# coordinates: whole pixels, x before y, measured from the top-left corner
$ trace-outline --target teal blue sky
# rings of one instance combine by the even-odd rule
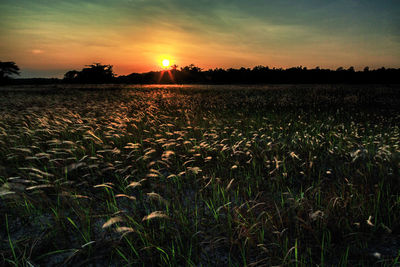
[[[0,0],[0,61],[14,61],[21,67],[23,77],[60,77],[68,70],[80,68],[95,61],[113,65],[118,75],[159,69],[161,59],[168,58],[174,64],[181,66],[193,63],[205,69],[219,67],[252,67],[258,65],[267,65],[271,67],[285,67],[300,66],[330,68],[355,66],[355,68],[400,67],[400,1],[355,0],[319,1],[315,0],[277,1],[195,0],[123,0],[109,1],[101,0],[71,1],[51,0]]]

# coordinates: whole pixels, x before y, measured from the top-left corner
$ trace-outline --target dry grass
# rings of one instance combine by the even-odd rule
[[[107,91],[54,90],[33,92],[1,92],[0,99],[0,240],[0,265],[86,265],[90,263],[101,265],[169,265],[200,266],[250,265],[349,266],[375,264],[388,266],[399,264],[400,204],[400,121],[398,89],[389,87],[353,88],[345,87],[297,88],[273,87],[268,90],[246,88],[160,87],[155,86]],[[386,103],[379,109],[370,108],[372,104]]]

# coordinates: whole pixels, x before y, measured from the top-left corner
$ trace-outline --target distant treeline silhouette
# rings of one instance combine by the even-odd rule
[[[191,65],[179,68],[175,65],[167,70],[157,71],[153,71],[145,73],[134,73],[127,75],[118,76],[114,73],[112,65],[104,65],[100,63],[95,63],[85,66],[81,71],[73,70],[66,72],[63,79],[29,78],[31,79],[11,79],[10,75],[19,74],[19,67],[13,62],[0,62],[0,82],[12,84],[79,83],[95,84],[106,83],[147,84],[154,84],[158,83],[163,84],[271,84],[322,83],[365,83],[396,84],[400,83],[400,69],[382,67],[378,69],[371,70],[366,66],[363,71],[356,71],[353,66],[347,69],[340,67],[335,70],[318,68],[310,69],[301,66],[284,69],[280,68],[270,68],[267,66],[257,66],[252,68],[224,69],[220,68],[204,70],[192,64]]]
[[[118,76],[117,81],[125,83],[177,83],[181,84],[186,83],[223,84],[257,84],[261,83],[265,84],[272,83],[400,83],[400,69],[390,69],[382,68],[374,70],[370,70],[366,68],[362,71],[355,71],[353,67],[348,69],[340,68],[336,70],[322,69],[318,67],[314,69],[308,69],[304,67],[297,67],[285,69],[270,68],[266,66],[257,66],[253,68],[243,68],[236,69],[232,68],[226,69],[218,68],[204,71],[194,65],[190,65],[179,69],[174,68],[169,71],[159,72],[150,72],[141,74],[135,73],[125,76]]]
[[[324,69],[317,67],[313,69],[308,69],[302,66],[285,69],[270,68],[266,66],[257,66],[253,68],[225,69],[220,68],[204,70],[192,64],[178,69],[178,66],[174,65],[170,69],[161,71],[153,71],[145,73],[134,73],[117,77],[113,72],[111,65],[102,65],[98,63],[94,63],[79,71],[70,71],[65,74],[64,81],[74,83],[103,83],[107,82],[114,83],[149,84],[159,83],[164,84],[170,84],[174,83],[183,84],[233,84],[286,83],[400,83],[400,69],[386,68],[382,68],[371,70],[366,66],[363,71],[355,71],[354,66],[347,69],[341,67],[336,70]]]

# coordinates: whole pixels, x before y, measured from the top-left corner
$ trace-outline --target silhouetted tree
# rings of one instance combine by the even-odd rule
[[[64,80],[69,81],[75,82],[90,83],[106,83],[114,81],[115,74],[114,74],[112,65],[103,65],[99,63],[94,63],[79,71],[74,70],[66,72],[64,76]]]
[[[202,69],[198,67],[193,64],[188,65],[190,66],[186,66],[182,68],[181,67],[181,71],[184,71],[192,73],[196,73],[201,72]]]
[[[94,63],[90,65],[88,65],[88,68],[84,68],[78,75],[79,78],[85,81],[89,81],[97,83],[100,82],[106,82],[111,81],[114,76],[113,69],[112,71],[113,66],[111,65],[103,65],[99,63]]]
[[[66,74],[65,72],[64,79],[67,80],[71,81],[77,78],[79,73],[79,71],[74,70],[70,70],[72,71],[68,71]]]
[[[7,79],[11,78],[12,75],[20,75],[19,68],[16,64],[15,62],[4,62],[0,61],[0,80],[3,81]]]

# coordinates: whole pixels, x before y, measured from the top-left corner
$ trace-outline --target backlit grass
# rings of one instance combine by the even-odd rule
[[[399,100],[397,88],[314,87],[309,88],[273,87],[267,90],[231,87],[154,87],[114,88],[110,87],[91,90],[54,90],[39,92],[0,92],[0,265],[84,265],[95,263],[100,265],[233,266],[283,265],[304,266],[359,266],[373,264],[390,266],[399,264],[400,204],[400,114],[396,104]]]

